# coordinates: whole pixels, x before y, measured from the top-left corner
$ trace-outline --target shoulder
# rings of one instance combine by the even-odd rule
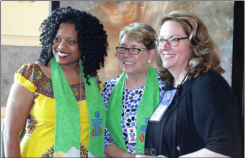
[[[47,70],[45,70],[46,72],[43,71],[42,66],[38,65],[36,61],[35,63],[31,63],[25,64],[18,69],[15,73],[15,80],[20,79],[18,78],[24,77],[26,80],[35,81],[34,83],[37,84],[39,80],[44,79],[42,78],[47,79],[50,81],[51,81],[51,75],[50,76],[46,76]],[[51,74],[51,70],[50,69],[50,74]]]
[[[233,98],[234,94],[230,86],[227,82],[222,75],[214,71],[209,71],[197,77],[193,82],[192,88],[193,98],[194,96],[197,98],[203,98],[204,96],[210,98],[215,98],[217,99],[222,97]]]
[[[223,79],[222,75],[216,72],[212,71],[209,71],[199,76],[195,79],[190,81],[192,85],[191,84],[184,88],[188,89],[189,86],[191,86],[190,91],[186,97],[187,101],[188,101],[186,105],[192,109],[195,116],[199,119],[204,119],[207,113],[209,114],[209,117],[215,117],[219,121],[218,117],[224,118],[228,118],[232,117],[233,118],[232,116],[237,113],[237,105],[235,96],[231,88],[224,78]],[[223,117],[220,116],[222,113],[227,115],[221,116]]]
[[[92,78],[95,80],[96,84],[98,84],[102,83],[98,75],[97,75]]]
[[[100,91],[101,94],[102,91],[102,87],[103,89],[102,83],[98,75],[94,76],[93,78],[96,84]]]
[[[28,63],[23,65],[15,72],[18,73],[24,73],[22,72],[27,73],[34,72],[38,70],[40,70],[40,69],[37,64],[33,63]]]
[[[51,68],[50,61],[47,66],[45,65],[44,61],[37,61],[39,62],[35,62],[35,63],[43,73],[48,79],[52,79],[51,72]]]
[[[30,90],[30,91],[35,92],[38,86],[40,79],[42,79],[43,75],[42,71],[40,69],[37,64],[33,63],[28,63],[30,64],[24,64],[20,69],[16,71],[14,78],[14,82],[15,82],[25,87]]]
[[[165,85],[164,81],[161,80],[160,74],[160,70],[156,69],[154,70],[156,70],[159,83],[160,88],[161,87],[164,87],[165,89]]]
[[[104,85],[106,86],[110,86],[114,87],[115,85],[118,81],[122,74],[118,76],[105,82]]]
[[[199,76],[195,79],[195,83],[193,83],[197,86],[198,85],[202,87],[213,86],[217,85],[221,85],[224,86],[229,87],[229,86],[227,82],[222,75],[214,71],[209,71]]]
[[[103,84],[103,92],[105,92],[107,90],[112,90],[115,86],[115,85],[118,81],[122,74],[120,74],[120,75],[114,78],[107,81]]]
[[[160,96],[161,98],[164,93],[165,89],[165,85],[164,81],[161,80],[160,75],[160,70],[156,69],[155,68],[157,75],[158,79],[159,89]]]
[[[158,79],[160,79],[160,70],[156,69],[155,69],[157,73]]]
[[[107,106],[112,92],[115,86],[122,74],[112,79],[107,81],[103,84],[103,89],[102,94],[103,100],[106,108],[107,110]]]

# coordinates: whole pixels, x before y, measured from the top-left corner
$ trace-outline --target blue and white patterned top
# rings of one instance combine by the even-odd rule
[[[127,128],[130,127],[135,126],[137,125],[136,120],[137,110],[143,95],[145,87],[145,85],[133,90],[126,90],[126,100],[124,101],[125,91],[124,89],[123,94],[123,100],[125,103],[125,106],[123,102],[122,105],[122,113],[121,124],[124,138],[128,152],[134,154],[136,153],[136,143],[128,143],[128,139]],[[103,89],[102,94],[106,109],[107,109],[108,103],[112,92],[115,86],[122,74],[115,78],[108,81],[103,84]],[[160,79],[160,71],[156,69],[158,77],[160,98],[161,98],[164,92],[165,88],[165,84]],[[106,126],[105,128],[105,136],[104,149],[111,143],[113,143],[113,141],[108,130]]]

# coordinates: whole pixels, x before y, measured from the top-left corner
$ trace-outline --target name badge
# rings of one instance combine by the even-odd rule
[[[171,91],[166,91],[164,94],[162,99],[160,103],[152,115],[150,119],[150,121],[156,122],[160,122],[160,121],[162,118],[164,114],[168,108],[169,106],[172,102],[174,96],[176,92],[176,90],[169,90]]]
[[[136,135],[137,135],[136,131],[136,127],[134,126],[132,127],[128,127],[127,129],[128,139],[128,143],[136,143]]]

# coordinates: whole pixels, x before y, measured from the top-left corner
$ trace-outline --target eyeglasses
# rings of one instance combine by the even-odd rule
[[[164,41],[167,41],[169,45],[169,46],[173,46],[171,47],[179,45],[179,40],[186,39],[190,38],[189,37],[185,37],[183,38],[175,38],[165,39],[161,38],[157,39],[154,39],[156,45],[159,47],[163,46]]]
[[[135,55],[139,54],[140,51],[149,50],[149,49],[144,48],[146,49],[141,48],[143,49],[136,48],[132,48],[120,47],[116,47],[117,52],[120,54],[124,54],[126,51],[127,50],[128,50],[130,54]]]

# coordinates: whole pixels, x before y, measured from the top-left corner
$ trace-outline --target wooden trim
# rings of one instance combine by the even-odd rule
[[[52,12],[57,9],[60,8],[60,1],[50,1],[50,10],[49,14],[51,15]]]
[[[244,70],[244,2],[242,1],[235,1],[234,8],[234,19],[233,46],[233,57],[232,66],[233,64],[232,71],[232,84],[231,86],[236,96],[237,101],[239,109],[239,112],[241,112],[243,106],[242,97],[243,99],[242,95],[243,89],[242,90],[244,78],[243,72]],[[239,117],[243,117],[243,114],[239,114],[242,115]]]
[[[1,107],[1,118],[5,118],[6,108],[7,107]]]
[[[233,43],[233,51],[232,72],[232,82],[231,86],[233,90],[236,97],[238,107],[240,124],[241,128],[242,143],[243,157],[244,155],[244,111],[244,82],[244,1],[235,1],[234,6],[234,22]]]

